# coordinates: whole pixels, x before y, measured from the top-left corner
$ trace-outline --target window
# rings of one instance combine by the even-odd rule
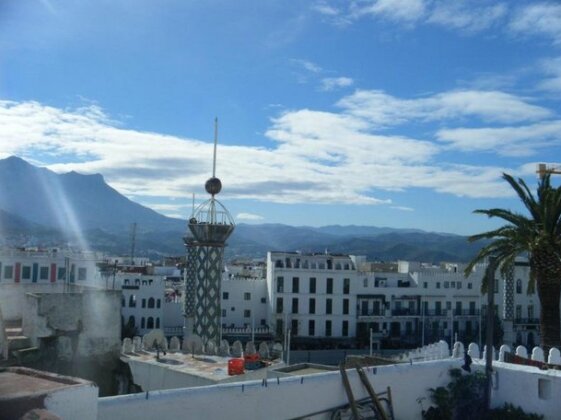
[[[141,319],[141,328],[144,329],[145,327],[145,319],[143,316]]]
[[[251,293],[249,292],[245,292],[244,295],[244,300],[248,301],[251,300]]]
[[[343,313],[344,315],[348,315],[349,313],[349,299],[343,299]]]
[[[309,280],[309,293],[316,293],[316,279],[315,277],[311,277]]]
[[[332,321],[330,320],[326,320],[325,323],[325,336],[330,337],[332,333]]]
[[[4,279],[12,279],[13,277],[13,266],[9,265],[8,267],[8,265],[4,267]]]
[[[315,321],[313,320],[309,320],[308,323],[308,335],[310,336],[314,336],[315,334]]]
[[[297,277],[293,277],[292,280],[292,293],[299,293],[299,278]]]
[[[436,288],[439,289],[440,289],[440,282],[437,282],[436,284]]]
[[[343,294],[349,294],[350,292],[350,280],[349,278],[345,278],[343,282]]]
[[[298,298],[293,298],[292,301],[292,313],[294,314],[298,314]]]
[[[260,301],[261,301],[261,303],[265,304],[266,302],[266,298],[264,297],[262,297]]]
[[[87,277],[87,269],[83,267],[79,268],[78,269],[78,280],[81,281],[85,281]]]
[[[327,278],[326,281],[326,294],[332,294],[333,292],[333,278]]]
[[[283,298],[281,297],[277,297],[276,304],[276,313],[278,314],[283,313]]]
[[[532,305],[528,305],[528,309],[527,307],[528,313],[528,317],[529,319],[533,319],[534,317],[534,306]]]
[[[229,293],[227,292],[223,292],[222,295],[222,300],[228,300],[229,298]]]
[[[22,269],[22,278],[23,280],[27,280],[30,279],[31,275],[31,267],[29,266],[23,266]]]
[[[472,289],[472,283],[468,283],[468,287],[466,288],[471,289]]]
[[[444,281],[444,288],[447,289],[449,288],[449,283],[448,281]]]
[[[447,301],[446,304],[446,309],[449,310],[452,308],[452,303],[449,301]]]
[[[251,316],[251,310],[247,309],[245,310],[244,311],[244,318],[250,318]]]
[[[136,307],[136,296],[134,295],[130,295],[129,300],[129,307]]]
[[[157,299],[156,307],[159,308],[161,307],[161,300],[159,299]]]
[[[147,329],[153,329],[154,327],[154,319],[152,317],[148,317],[147,322]]]
[[[276,319],[276,335],[278,336],[282,336],[284,333],[284,324],[282,319],[278,319],[277,321]]]
[[[155,306],[155,299],[151,297],[151,298],[148,299],[148,308],[154,308]]]
[[[40,270],[40,280],[48,280],[49,272],[49,267],[41,267]]]
[[[521,319],[522,317],[522,305],[517,305],[515,311],[515,318],[517,319]]]
[[[282,277],[277,277],[277,293],[283,293],[284,285],[284,278]]]
[[[310,298],[309,301],[309,314],[315,314],[315,298]]]
[[[331,314],[332,312],[332,299],[326,299],[326,314]]]
[[[298,320],[293,319],[291,322],[291,334],[294,336],[300,335],[298,333]]]
[[[342,321],[342,336],[347,337],[348,335],[348,333],[349,325],[347,320],[343,320],[345,321]]]
[[[368,280],[369,279],[365,278],[363,280],[363,287],[366,287],[364,288],[368,287]]]
[[[222,309],[221,311],[221,315],[222,317],[226,317],[226,309]]]
[[[456,284],[457,285],[457,289],[461,289],[462,288],[462,284],[459,280]]]
[[[261,319],[260,321],[260,325],[262,326],[266,326],[266,319]]]
[[[144,308],[146,307],[146,300],[144,297],[141,302],[141,307]]]
[[[156,328],[160,328],[160,318],[158,318],[160,317],[156,318]]]
[[[121,299],[122,307],[125,307],[126,305],[126,300],[124,296],[122,294]]]
[[[517,279],[516,284],[516,292],[517,294],[521,294],[522,292],[522,281],[521,279]]]
[[[423,282],[423,288],[427,289],[428,287],[428,282]]]

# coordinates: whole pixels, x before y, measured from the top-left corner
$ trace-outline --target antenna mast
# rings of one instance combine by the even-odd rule
[[[213,168],[212,177],[215,178],[216,166],[217,149],[218,131],[218,120],[216,116],[215,118],[214,131],[214,143],[213,162]]]

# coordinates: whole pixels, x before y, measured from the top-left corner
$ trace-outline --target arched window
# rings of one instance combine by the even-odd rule
[[[156,328],[160,328],[160,318],[156,318]]]
[[[160,308],[161,306],[161,300],[159,299],[157,299],[157,308]]]
[[[144,298],[143,297],[141,305],[143,309],[144,308],[146,307],[146,299]]]
[[[124,296],[122,296],[122,307],[125,307],[126,305],[126,300]]]
[[[521,294],[522,292],[522,283],[521,279],[517,279],[516,284],[516,292],[517,294]]]
[[[125,279],[124,281],[124,285],[129,285],[129,279]]]
[[[138,279],[135,279],[135,285],[140,285],[140,279],[136,278]]]
[[[154,297],[153,299],[152,297],[148,299],[148,308],[154,308],[155,302]]]
[[[130,295],[129,300],[129,307],[136,307],[136,296],[134,295]]]
[[[286,268],[290,268],[292,267],[291,260],[287,257],[285,260],[285,262]]]
[[[148,284],[147,280],[142,280],[142,285],[145,286]]]
[[[141,319],[141,328],[144,329],[145,327],[145,319],[143,316]]]
[[[154,327],[154,319],[152,317],[148,317],[147,324],[147,329],[153,329]]]
[[[129,326],[134,327],[136,326],[135,319],[135,317],[131,315],[129,318],[128,323]]]

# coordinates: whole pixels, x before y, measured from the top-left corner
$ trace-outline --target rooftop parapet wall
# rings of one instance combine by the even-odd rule
[[[310,375],[226,384],[196,388],[160,391],[117,397],[103,398],[99,400],[98,419],[116,420],[133,419],[139,420],[156,418],[163,419],[179,418],[187,413],[193,418],[227,418],[232,420],[254,418],[281,419],[303,417],[313,413],[348,404],[339,372],[330,372]],[[394,410],[396,419],[421,419],[421,408],[416,400],[417,396],[428,397],[428,388],[444,385],[448,382],[447,372],[452,367],[458,367],[458,360],[447,359],[443,361],[385,366],[367,369],[367,375],[377,392],[385,390],[387,386],[391,386]],[[367,393],[355,370],[348,370],[348,376],[356,399],[367,398]]]

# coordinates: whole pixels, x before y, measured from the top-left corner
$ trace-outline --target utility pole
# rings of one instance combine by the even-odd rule
[[[485,406],[488,412],[490,410],[492,379],[492,365],[494,353],[493,345],[494,310],[494,294],[495,272],[497,268],[497,259],[494,255],[489,258],[489,263],[485,275],[487,282],[487,300],[486,329],[486,354],[485,369],[486,379]]]

